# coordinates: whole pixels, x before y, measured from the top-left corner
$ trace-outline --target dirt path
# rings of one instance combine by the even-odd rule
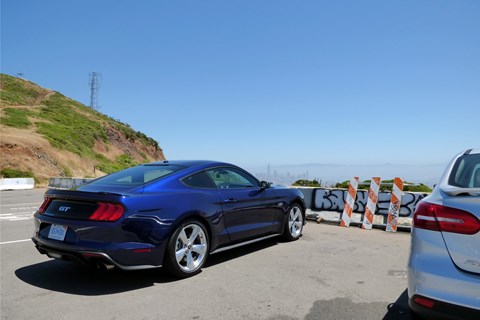
[[[52,90],[49,90],[45,92],[37,96],[37,97],[33,103],[32,105],[34,106],[39,105],[42,101],[46,100],[52,95],[56,92]]]

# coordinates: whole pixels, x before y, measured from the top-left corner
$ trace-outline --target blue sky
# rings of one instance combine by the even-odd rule
[[[102,85],[99,92],[100,111],[124,122],[156,139],[169,159],[211,159],[227,161],[246,166],[284,165],[314,163],[353,165],[399,164],[408,165],[445,164],[456,152],[480,144],[480,0],[393,1],[292,1],[273,0],[185,1],[67,1],[1,0],[1,71],[13,75],[22,72],[24,78],[60,92],[85,104],[89,104],[88,74],[93,71],[102,73]]]

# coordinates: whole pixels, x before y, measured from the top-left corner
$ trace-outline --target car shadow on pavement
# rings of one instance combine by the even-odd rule
[[[156,284],[173,282],[182,280],[169,275],[160,268],[131,271],[124,271],[119,269],[115,269],[108,271],[102,271],[88,268],[69,262],[65,262],[57,260],[50,260],[17,269],[15,273],[18,279],[33,286],[53,291],[79,295],[91,296],[106,295],[136,290],[152,286]],[[268,239],[263,241],[230,250],[209,256],[204,267],[205,268],[211,267],[224,262],[238,258],[275,245],[279,243],[279,239]]]
[[[133,271],[125,271],[117,269],[107,271],[103,271],[87,268],[73,263],[54,260],[44,262],[20,268],[15,271],[17,278],[24,282],[37,287],[53,291],[62,292],[71,294],[91,296],[111,294],[135,290],[152,286],[158,283],[166,283],[178,280],[177,279],[161,271],[161,269],[152,269]]]
[[[416,319],[413,314],[412,314],[408,305],[408,292],[406,288],[405,290],[398,298],[395,302],[388,305],[387,308],[387,312],[383,318],[383,320],[405,320]]]

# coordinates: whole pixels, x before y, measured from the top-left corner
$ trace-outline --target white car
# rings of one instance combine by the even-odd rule
[[[469,149],[455,156],[447,167],[439,183],[434,189],[431,195],[423,199],[417,206],[414,216],[414,223],[411,236],[411,246],[408,267],[408,286],[409,306],[416,315],[428,319],[480,319],[480,149]]]

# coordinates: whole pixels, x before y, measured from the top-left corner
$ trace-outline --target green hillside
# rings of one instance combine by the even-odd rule
[[[43,88],[29,81],[7,75],[1,73],[0,89],[2,142],[2,173],[4,177],[16,171],[35,172],[37,168],[17,163],[19,157],[9,157],[8,149],[19,145],[16,140],[21,140],[23,148],[18,148],[19,152],[26,149],[35,150],[35,145],[25,146],[25,139],[19,139],[23,136],[30,135],[46,139],[52,149],[59,150],[64,154],[71,154],[76,159],[83,159],[88,167],[84,176],[91,176],[98,171],[103,174],[112,172],[141,163],[165,159],[157,141],[121,122],[88,107],[57,92]],[[59,169],[59,176],[71,176],[77,169],[71,167],[75,161],[71,163],[63,157],[53,155],[46,155]]]

